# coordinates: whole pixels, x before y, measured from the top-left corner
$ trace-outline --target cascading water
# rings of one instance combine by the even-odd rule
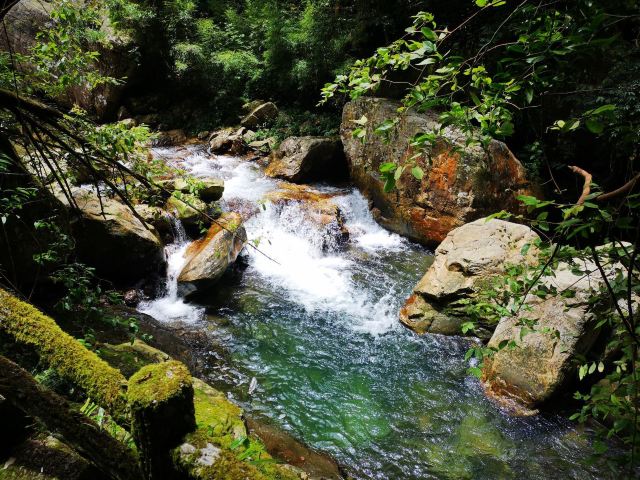
[[[177,279],[185,263],[184,255],[190,241],[180,220],[173,216],[170,217],[175,242],[164,248],[167,259],[167,276],[165,284],[165,293],[163,297],[149,302],[143,302],[138,309],[142,312],[162,321],[170,322],[179,321],[187,323],[194,323],[203,318],[204,309],[186,303],[178,294]]]
[[[512,478],[545,479],[550,477],[592,479],[606,478],[606,473],[585,461],[588,451],[586,435],[576,433],[568,422],[557,416],[511,418],[486,399],[478,381],[467,374],[464,356],[469,341],[436,336],[418,337],[402,328],[397,320],[398,309],[431,260],[430,253],[377,226],[371,215],[366,201],[358,191],[341,191],[325,186],[315,186],[323,192],[337,195],[332,199],[342,210],[351,239],[346,247],[327,248],[322,229],[307,219],[301,204],[274,205],[266,202],[245,225],[250,240],[256,242],[261,252],[246,248],[247,269],[222,283],[205,303],[210,316],[203,316],[201,307],[184,304],[170,288],[167,297],[142,308],[160,319],[201,318],[203,322],[224,318],[213,330],[214,339],[229,351],[232,363],[241,373],[230,387],[249,412],[269,419],[305,442],[334,456],[355,479],[479,479]],[[193,174],[225,178],[224,204],[235,209],[260,202],[266,193],[278,189],[278,182],[264,177],[258,165],[231,157],[213,157],[194,150],[180,161],[176,152],[166,149],[156,152]],[[170,261],[173,274],[180,269],[179,242]],[[216,382],[224,373],[213,370],[210,380]]]

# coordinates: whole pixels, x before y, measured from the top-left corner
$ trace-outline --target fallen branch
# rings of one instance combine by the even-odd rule
[[[590,193],[591,189],[592,175],[588,172],[576,166],[569,166],[569,169],[578,174],[584,177],[584,183],[582,193],[577,202],[575,203],[578,205],[583,205]]]
[[[597,202],[603,202],[622,195],[632,190],[640,179],[640,173],[638,173],[630,180],[619,188],[609,192],[599,194],[592,199]],[[588,171],[576,166],[569,166],[568,168],[574,172],[582,176],[584,179],[583,191],[576,204],[582,206],[591,192],[592,175]]]

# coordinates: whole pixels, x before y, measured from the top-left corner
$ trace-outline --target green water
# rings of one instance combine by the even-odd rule
[[[576,433],[573,425],[559,416],[547,415],[525,418],[511,418],[485,397],[478,380],[468,375],[464,358],[468,340],[430,335],[419,337],[399,325],[398,310],[433,258],[427,251],[383,230],[373,221],[365,198],[354,190],[341,192],[334,200],[343,212],[351,237],[347,248],[327,244],[323,231],[306,219],[305,211],[295,204],[280,208],[267,204],[245,224],[250,240],[259,241],[261,253],[249,248],[244,257],[247,267],[223,278],[217,290],[200,301],[210,315],[199,321],[201,311],[186,304],[173,293],[148,306],[149,312],[167,321],[191,319],[192,328],[207,328],[228,356],[222,363],[214,347],[209,354],[209,381],[227,388],[248,412],[270,420],[310,446],[332,455],[354,479],[600,479],[612,477],[603,468],[587,464],[590,449],[587,435]],[[276,181],[266,178],[256,164],[231,157],[210,157],[197,151],[177,165],[194,174],[224,178],[227,208],[259,202],[265,193],[278,188]],[[170,257],[171,272],[179,272],[183,260],[178,248]],[[172,150],[160,152],[171,159]],[[252,382],[258,386],[249,394]],[[335,189],[319,187],[335,194]]]

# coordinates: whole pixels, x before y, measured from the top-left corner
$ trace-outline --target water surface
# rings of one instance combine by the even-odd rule
[[[251,414],[262,416],[315,448],[333,455],[355,479],[470,479],[551,478],[588,479],[608,478],[607,473],[586,463],[589,441],[565,420],[554,415],[512,419],[484,397],[479,381],[468,375],[464,354],[469,343],[461,339],[436,336],[419,337],[400,326],[396,315],[404,299],[424,273],[432,257],[428,251],[380,228],[374,221],[360,192],[316,185],[321,191],[338,193],[336,200],[345,216],[351,238],[348,247],[323,249],[322,231],[306,218],[299,204],[279,208],[261,201],[266,193],[278,188],[276,181],[264,177],[258,165],[231,157],[211,157],[193,150],[180,164],[195,175],[224,177],[226,182],[224,201],[231,207],[243,202],[258,202],[260,212],[245,224],[249,239],[258,245],[259,251],[248,247],[245,254],[246,269],[225,278],[225,285],[201,300],[202,306],[186,305],[171,288],[167,297],[142,307],[144,311],[169,322],[180,318],[198,328],[208,328],[217,342],[228,351],[233,368],[212,366],[211,381],[232,384],[232,393]],[[180,244],[171,248],[171,271],[179,270],[183,261]],[[156,151],[171,160],[176,153],[165,149]],[[254,392],[248,394],[252,378],[258,382]]]

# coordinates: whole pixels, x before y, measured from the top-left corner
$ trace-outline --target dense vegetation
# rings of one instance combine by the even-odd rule
[[[144,118],[155,128],[181,127],[194,133],[236,123],[243,104],[256,99],[275,101],[281,109],[277,123],[262,135],[335,134],[344,102],[369,94],[402,98],[402,110],[437,110],[443,130],[418,134],[411,143],[418,154],[437,141],[448,126],[459,127],[468,143],[486,147],[493,138],[507,142],[537,182],[541,199],[522,197],[529,214],[515,218],[541,232],[540,264],[530,268],[516,266],[470,307],[465,332],[473,330],[477,322],[519,315],[527,296],[572,295],[542,286],[538,280],[565,261],[580,271],[579,259],[593,262],[604,280],[601,290],[588,301],[602,309],[601,320],[593,329],[608,329],[607,363],[595,358],[580,358],[577,421],[597,420],[604,427],[595,449],[602,454],[613,444],[626,473],[633,476],[640,452],[639,296],[640,198],[636,192],[640,133],[640,10],[635,0],[585,0],[548,2],[485,0],[430,1],[293,0],[124,0],[93,1],[53,0],[50,28],[40,32],[35,46],[24,51],[3,51],[0,55],[0,212],[3,234],[0,257],[0,285],[57,311],[74,312],[85,318],[98,316],[135,337],[139,328],[134,320],[105,314],[102,304],[121,302],[113,284],[97,278],[94,270],[77,259],[68,211],[61,211],[45,186],[54,184],[73,206],[72,182],[81,175],[132,208],[139,198],[153,204],[161,194],[154,183],[166,167],[147,158],[149,127],[109,122],[131,116]],[[410,157],[404,164],[384,163],[380,171],[389,193],[405,170],[420,180],[424,173]],[[104,110],[92,108],[86,98],[118,90],[118,101]],[[133,68],[107,69],[111,57],[122,50]],[[399,118],[390,118],[375,129],[383,137],[392,132]],[[481,361],[495,352],[477,346],[468,353]],[[526,316],[519,318],[525,333],[537,328]],[[620,265],[614,277],[606,275],[602,264]],[[92,349],[92,330],[85,331],[84,344]],[[29,272],[10,269],[14,263],[31,266]],[[2,19],[14,2],[3,2]],[[354,134],[367,142],[363,127]],[[515,219],[504,211],[495,216]],[[499,348],[518,348],[506,343]]]

